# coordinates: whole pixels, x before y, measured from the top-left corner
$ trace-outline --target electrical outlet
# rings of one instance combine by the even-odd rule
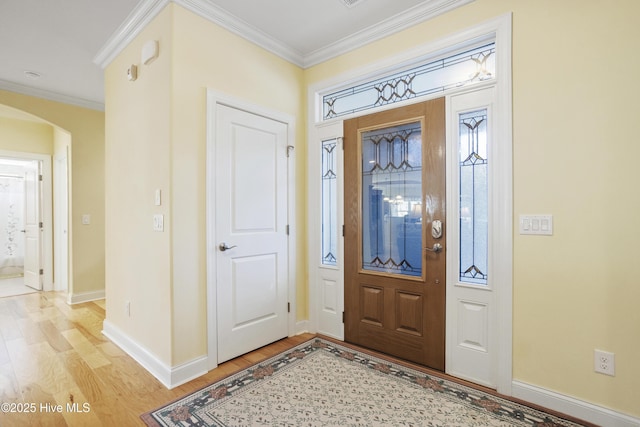
[[[613,353],[595,349],[594,352],[594,368],[596,372],[601,373],[606,375],[615,376],[615,354]]]

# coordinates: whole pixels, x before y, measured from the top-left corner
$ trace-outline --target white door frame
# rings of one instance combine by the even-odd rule
[[[206,124],[207,128],[206,159],[206,224],[207,280],[207,308],[208,370],[215,369],[218,365],[217,324],[216,313],[217,306],[216,259],[217,241],[215,233],[215,218],[216,206],[215,187],[216,179],[215,174],[216,114],[217,106],[222,105],[241,110],[287,124],[288,130],[288,144],[294,149],[288,149],[287,173],[288,189],[288,216],[289,234],[288,257],[288,294],[290,305],[290,310],[288,314],[288,336],[294,335],[296,330],[296,222],[296,211],[295,134],[295,118],[287,114],[266,108],[208,89],[207,94],[207,103]]]
[[[318,126],[331,123],[321,121],[320,94],[342,86],[347,82],[352,83],[372,79],[395,68],[401,68],[403,63],[407,63],[419,57],[447,50],[454,46],[470,42],[490,35],[494,36],[496,44],[496,79],[487,84],[496,86],[495,139],[501,142],[500,151],[492,157],[498,165],[494,179],[495,185],[491,190],[499,202],[494,206],[493,219],[496,225],[492,234],[492,257],[500,261],[493,264],[492,277],[496,284],[496,312],[495,323],[497,327],[497,391],[506,395],[512,395],[512,294],[513,250],[512,246],[513,224],[512,131],[511,14],[506,14],[457,33],[360,69],[351,71],[328,81],[309,87],[308,176],[309,214],[309,245],[318,245],[320,239],[317,233],[320,217],[316,206],[318,197],[317,183],[318,175],[313,175],[318,169],[320,151],[315,149],[320,137]],[[318,331],[317,321],[323,301],[319,301],[319,258],[311,256],[309,260],[310,329],[313,333]],[[360,114],[367,114],[385,109],[396,108],[409,103],[424,101],[427,98],[389,105],[376,110],[372,109]],[[432,97],[450,96],[456,89]],[[332,122],[341,122],[356,115],[338,118]],[[447,341],[451,333],[447,323]],[[308,253],[315,254],[314,249],[310,248]]]
[[[41,241],[42,254],[41,261],[41,268],[43,269],[42,286],[42,291],[48,291],[53,290],[53,224],[52,201],[52,167],[50,155],[11,151],[0,150],[0,157],[21,160],[36,160],[41,162],[42,186],[42,193],[41,207],[42,215],[41,219],[44,225],[42,230]]]
[[[69,274],[70,270],[69,261],[69,238],[70,234],[69,211],[69,163],[68,148],[65,147],[65,151],[63,155],[58,155],[54,156],[53,170],[54,178],[53,186],[54,200],[53,207],[55,212],[54,219],[54,271],[54,291],[69,291]]]

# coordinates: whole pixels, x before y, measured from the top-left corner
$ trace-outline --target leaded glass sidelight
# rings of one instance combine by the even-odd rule
[[[322,142],[322,175],[321,179],[322,183],[322,261],[322,265],[337,266],[337,178],[336,169],[337,139],[331,139]]]
[[[422,276],[422,142],[420,121],[406,124],[363,132],[361,136],[362,176],[362,267],[365,270],[412,276]]]
[[[459,278],[461,282],[486,285],[488,273],[488,154],[487,110],[483,109],[459,115],[459,155],[460,205],[459,213],[460,223],[460,271]]]

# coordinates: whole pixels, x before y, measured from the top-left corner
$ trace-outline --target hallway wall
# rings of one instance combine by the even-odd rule
[[[69,132],[72,138],[71,155],[72,162],[70,174],[73,178],[70,197],[71,201],[70,218],[73,232],[70,243],[70,250],[74,254],[72,268],[70,272],[73,285],[69,291],[71,296],[78,300],[97,297],[104,294],[104,116],[104,112],[97,111],[11,92],[0,90],[0,103],[30,114],[41,120],[50,134],[47,148],[30,148],[29,141],[13,142],[6,146],[2,145],[0,149],[34,152],[53,155],[54,143],[53,127],[57,126]],[[91,214],[91,225],[82,225],[82,214]]]

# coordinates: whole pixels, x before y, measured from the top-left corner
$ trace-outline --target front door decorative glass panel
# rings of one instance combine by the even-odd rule
[[[337,192],[336,155],[337,139],[331,139],[322,142],[322,243],[322,265],[337,266]]]
[[[490,43],[423,63],[415,67],[380,78],[349,87],[322,96],[322,120],[327,120],[364,111],[386,105],[445,91],[449,89],[494,79],[496,71],[495,56],[495,43]]]
[[[422,276],[422,139],[420,122],[413,122],[361,132],[362,174],[362,269],[372,271],[413,276]]]
[[[459,214],[460,222],[460,281],[475,284],[486,285],[488,273],[488,184],[487,127],[487,110],[483,109],[459,115],[459,144],[460,210]]]

